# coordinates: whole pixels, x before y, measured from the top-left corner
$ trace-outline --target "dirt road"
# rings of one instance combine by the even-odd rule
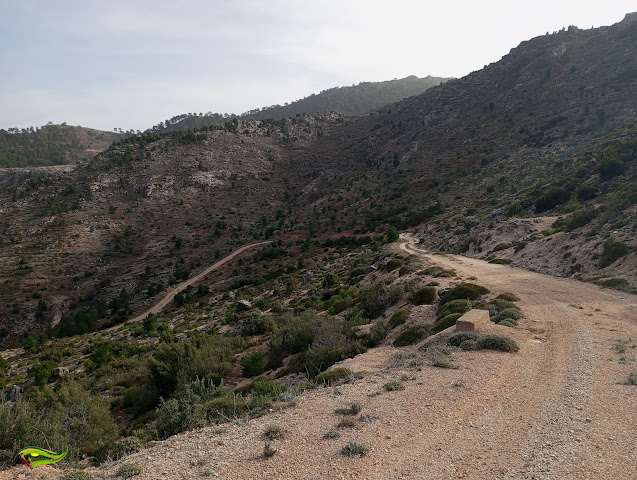
[[[517,341],[521,350],[514,354],[485,351],[457,351],[450,356],[458,369],[443,369],[432,366],[430,352],[382,346],[352,360],[371,374],[352,384],[309,391],[298,397],[295,404],[277,403],[269,414],[246,421],[209,427],[178,435],[152,445],[122,462],[143,464],[144,472],[138,479],[192,479],[206,477],[233,479],[453,479],[637,479],[637,386],[624,385],[630,371],[637,373],[637,297],[587,284],[452,255],[433,255],[419,249],[413,240],[403,235],[400,248],[420,258],[424,264],[435,264],[454,269],[460,277],[488,287],[493,293],[512,292],[520,297],[518,304],[526,315],[516,329],[492,325],[487,331],[506,334]],[[271,442],[278,452],[270,458],[263,458],[263,430],[274,423],[285,431],[285,438]],[[333,410],[358,402],[362,408],[355,426],[338,428],[340,417]],[[370,449],[363,458],[347,458],[339,452],[349,442],[358,442]],[[111,478],[122,461],[91,471],[96,479]],[[390,379],[403,383],[404,390],[388,391],[383,387]],[[394,367],[385,368],[391,357]],[[402,352],[402,362],[394,356]]]
[[[217,269],[234,258],[247,250],[263,245],[271,243],[272,242],[262,242],[254,244],[246,245],[236,250],[218,262],[208,267],[203,271],[197,275],[185,281],[180,283],[175,287],[169,290],[162,299],[146,311],[129,321],[130,322],[140,322],[151,313],[156,314],[160,313],[168,304],[174,300],[174,296],[202,280],[211,272]]]

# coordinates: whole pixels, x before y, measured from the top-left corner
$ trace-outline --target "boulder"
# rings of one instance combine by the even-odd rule
[[[490,324],[490,320],[489,311],[487,310],[472,309],[456,320],[456,331],[462,331],[471,332],[479,330],[480,328]]]
[[[235,307],[235,311],[238,313],[251,309],[252,307],[250,302],[246,300],[240,300],[236,303]]]
[[[58,380],[65,376],[69,375],[69,369],[66,367],[55,367],[51,372],[51,374],[50,379],[53,381]]]

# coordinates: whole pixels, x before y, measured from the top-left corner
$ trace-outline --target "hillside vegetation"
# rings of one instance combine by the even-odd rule
[[[331,88],[285,105],[276,105],[248,111],[240,115],[212,113],[200,114],[191,113],[178,115],[151,128],[153,132],[159,133],[168,131],[183,130],[208,126],[221,126],[235,118],[246,120],[280,119],[302,115],[310,115],[335,111],[345,115],[361,115],[373,110],[409,97],[423,93],[427,89],[450,80],[446,78],[428,76],[424,78],[411,76],[405,78],[382,82],[365,82],[349,87],[339,87]]]
[[[80,161],[86,161],[105,149],[113,142],[121,139],[122,135],[111,132],[107,132],[86,128],[69,126],[65,124],[59,125],[48,124],[37,128],[0,130],[0,168],[27,167],[42,166],[63,165]]]

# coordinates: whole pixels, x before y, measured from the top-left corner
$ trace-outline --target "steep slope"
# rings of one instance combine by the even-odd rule
[[[634,288],[637,282],[633,251],[637,197],[637,62],[633,53],[637,32],[637,16],[629,14],[624,21],[613,26],[583,31],[575,28],[523,42],[503,59],[476,72],[352,121],[340,137],[322,138],[305,153],[307,161],[320,166],[321,175],[314,190],[328,192],[317,204],[341,196],[350,209],[341,211],[341,219],[364,232],[390,222],[399,228],[419,225],[424,241],[432,247],[487,257],[497,247],[507,261],[559,275],[590,277],[617,275]],[[625,256],[609,269],[603,254],[619,241]],[[540,213],[545,220],[526,220]],[[603,241],[611,235],[613,239],[606,247]],[[561,255],[571,250],[571,257]]]

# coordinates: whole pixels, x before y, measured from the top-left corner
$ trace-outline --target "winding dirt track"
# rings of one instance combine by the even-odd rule
[[[162,299],[146,311],[129,321],[130,322],[140,322],[150,314],[159,314],[168,304],[174,300],[174,296],[202,280],[211,272],[217,269],[221,266],[230,261],[245,251],[252,248],[271,243],[272,242],[260,242],[254,244],[246,245],[236,250],[218,262],[208,267],[197,275],[185,281],[180,283],[175,287],[169,290]]]
[[[637,337],[637,296],[607,290],[572,280],[557,278],[459,256],[429,255],[418,249],[414,241],[404,235],[401,248],[424,259],[454,270],[464,277],[473,276],[481,284],[496,292],[511,291],[520,297],[519,305],[527,317],[524,327],[534,335],[510,366],[465,402],[465,409],[474,415],[481,410],[475,406],[488,405],[479,415],[480,429],[467,429],[465,421],[458,425],[460,431],[450,438],[446,448],[463,452],[459,460],[470,478],[588,478],[637,479],[637,388],[618,383],[625,381],[630,371],[637,371],[635,362]],[[619,353],[621,340],[629,343],[625,354]]]
[[[452,255],[433,255],[419,249],[413,239],[403,235],[400,248],[428,263],[454,269],[464,280],[472,279],[495,293],[512,292],[520,297],[518,304],[525,314],[518,329],[491,325],[486,332],[509,334],[521,345],[518,354],[482,351],[452,353],[452,359],[459,369],[434,368],[426,358],[423,367],[414,368],[407,363],[387,370],[386,363],[396,352],[413,353],[420,349],[381,346],[342,364],[372,372],[363,379],[343,386],[309,391],[297,398],[297,405],[275,404],[270,414],[247,421],[203,428],[158,442],[122,461],[91,472],[96,479],[112,478],[120,463],[143,463],[144,471],[137,479],[197,479],[203,476],[228,479],[483,479],[637,479],[637,387],[623,384],[630,372],[637,372],[637,297],[566,279],[556,278],[505,266]],[[359,401],[365,419],[352,428],[336,428],[340,417],[333,410]],[[286,430],[285,439],[272,441],[278,453],[269,459],[262,458],[264,428],[274,423]],[[342,456],[339,449],[353,440],[370,448],[367,457],[349,458]],[[406,389],[388,392],[382,387],[388,380],[401,380]],[[325,432],[336,429],[341,437],[326,440]],[[42,467],[42,474],[53,472]]]

